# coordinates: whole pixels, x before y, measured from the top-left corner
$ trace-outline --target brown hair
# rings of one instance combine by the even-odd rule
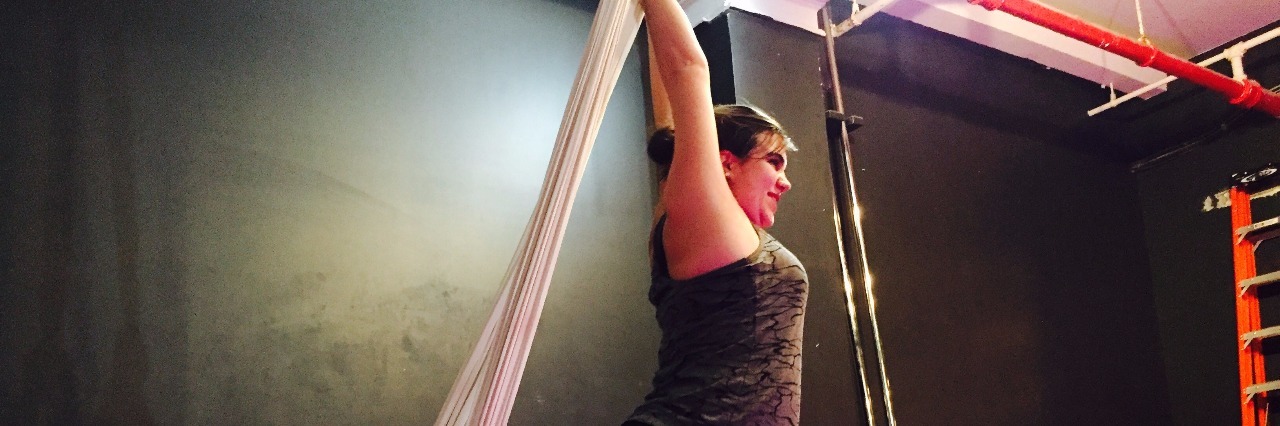
[[[739,158],[744,159],[755,149],[762,144],[772,140],[774,135],[781,137],[782,143],[773,148],[775,152],[784,150],[795,151],[796,147],[781,125],[769,114],[753,106],[742,104],[717,105],[714,110],[719,149],[728,151]],[[658,164],[661,176],[665,178],[673,157],[675,140],[673,128],[660,128],[652,134],[648,142],[647,151],[649,158]]]

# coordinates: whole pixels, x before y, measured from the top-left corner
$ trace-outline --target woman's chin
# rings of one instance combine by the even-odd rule
[[[754,225],[760,228],[765,229],[771,228],[774,224],[774,215],[762,215],[757,219],[753,221]]]

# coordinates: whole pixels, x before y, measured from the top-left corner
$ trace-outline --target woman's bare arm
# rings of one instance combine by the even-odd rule
[[[758,235],[734,198],[725,179],[717,137],[710,87],[708,64],[684,13],[676,0],[641,0],[647,15],[649,40],[673,116],[676,139],[673,158],[661,201],[666,209],[667,219],[663,240],[669,270],[673,278],[681,279],[692,278],[733,262],[750,254],[759,244]]]

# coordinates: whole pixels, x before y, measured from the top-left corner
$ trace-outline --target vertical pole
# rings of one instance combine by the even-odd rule
[[[825,33],[825,70],[823,74],[828,104],[827,131],[834,190],[834,221],[839,231],[837,235],[847,307],[863,391],[866,414],[869,425],[896,425],[892,410],[888,379],[884,366],[884,358],[878,329],[871,278],[868,267],[858,204],[854,184],[849,132],[860,125],[861,117],[845,115],[834,46],[835,29],[831,17],[831,3],[820,10],[819,21]]]

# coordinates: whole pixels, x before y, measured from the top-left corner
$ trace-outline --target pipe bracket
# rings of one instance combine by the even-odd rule
[[[1238,43],[1228,48],[1224,49],[1223,54],[1224,58],[1228,60],[1231,66],[1233,79],[1239,81],[1243,81],[1247,79],[1247,75],[1244,71],[1243,62],[1243,57],[1247,50],[1243,43]]]
[[[1249,79],[1242,82],[1243,86],[1240,93],[1229,101],[1232,105],[1238,105],[1244,108],[1251,108],[1258,104],[1262,97],[1264,90],[1256,80]]]

